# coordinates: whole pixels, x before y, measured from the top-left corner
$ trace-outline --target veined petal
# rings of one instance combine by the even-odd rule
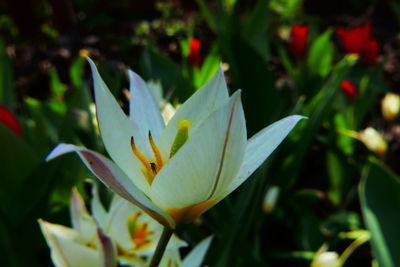
[[[182,263],[181,267],[199,267],[202,263],[210,245],[212,240],[212,236],[209,236],[203,240],[198,244],[192,250],[185,258]]]
[[[164,127],[164,122],[159,109],[158,105],[155,101],[154,98],[145,82],[133,71],[129,70],[128,72],[130,81],[130,118],[135,128],[138,128],[145,139],[148,135],[149,130],[150,131],[155,141],[158,141],[162,131]]]
[[[85,242],[80,233],[76,230],[59,225],[49,223],[43,220],[39,219],[39,223],[42,231],[48,244],[51,249],[51,256],[54,264],[59,267],[96,267],[100,266],[99,255],[98,251],[85,245]]]
[[[135,183],[142,191],[147,192],[148,183],[142,177],[140,169],[142,165],[133,154],[131,149],[130,142],[132,135],[135,139],[136,145],[141,151],[149,153],[149,144],[142,142],[147,139],[140,135],[139,129],[135,127],[124,113],[100,76],[94,63],[88,58],[91,68],[93,77],[95,97],[97,117],[102,138],[106,149],[112,159]]]
[[[224,149],[222,152],[216,182],[208,198],[213,200],[214,196],[219,196],[221,191],[225,191],[229,186],[234,178],[236,177],[244,158],[247,141],[247,134],[246,125],[242,103],[240,98],[241,94],[240,90],[237,90],[231,99],[237,98],[237,103],[231,113],[229,119],[228,126],[224,140]]]
[[[165,209],[179,209],[203,202],[207,200],[214,189],[221,181],[221,169],[224,163],[221,159],[237,159],[237,156],[230,156],[226,155],[226,147],[227,139],[237,136],[231,134],[230,130],[235,117],[239,115],[240,97],[239,93],[233,96],[230,101],[209,116],[194,134],[190,136],[188,140],[169,162],[161,170],[157,175],[154,180],[150,190],[150,197],[156,204]]]
[[[68,144],[59,144],[48,156],[46,160],[50,160],[63,154],[74,152],[78,153],[79,156],[92,173],[97,176],[100,180],[118,194],[132,203],[138,206],[147,212],[151,216],[162,224],[174,228],[175,224],[169,215],[151,202],[143,192],[125,175],[120,168],[111,161],[96,152],[80,147]]]
[[[228,91],[222,67],[218,71],[209,82],[196,92],[184,103],[179,108],[164,130],[160,142],[160,148],[163,155],[168,156],[177,130],[177,124],[180,118],[185,118],[192,122],[192,126],[189,130],[190,133],[194,133],[199,125],[213,112],[226,103],[229,99]]]
[[[278,121],[270,125],[259,132],[250,139],[248,141],[245,154],[244,160],[239,172],[238,176],[233,180],[225,194],[226,195],[230,193],[234,190],[240,185],[262,164],[277,147],[284,139],[301,119],[306,118],[299,115],[292,115]]]

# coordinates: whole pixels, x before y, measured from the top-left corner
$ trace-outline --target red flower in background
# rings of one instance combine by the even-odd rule
[[[337,28],[336,32],[340,38],[342,46],[346,53],[354,53],[359,55],[363,60],[366,64],[371,65],[376,63],[379,55],[379,46],[377,41],[371,37],[371,24],[372,23],[368,22],[363,25],[354,27],[348,29],[342,28]]]
[[[309,27],[307,26],[303,26],[298,24],[294,24],[291,31],[291,35],[289,41],[289,49],[294,56],[299,59],[303,59],[305,56],[307,52],[308,47],[307,34],[308,36]]]
[[[15,135],[20,136],[22,135],[22,128],[19,122],[15,116],[4,106],[1,105],[0,108],[0,123],[2,123],[15,133]]]
[[[366,44],[364,49],[363,58],[366,64],[371,65],[375,64],[377,62],[379,55],[379,45],[377,41],[372,39],[370,39]]]
[[[201,65],[201,43],[199,39],[193,38],[190,40],[189,47],[189,53],[188,57],[190,62],[192,66],[196,67],[200,67]]]
[[[345,80],[341,82],[341,89],[345,94],[347,97],[352,98],[356,97],[358,93],[357,90],[356,86],[348,80]]]

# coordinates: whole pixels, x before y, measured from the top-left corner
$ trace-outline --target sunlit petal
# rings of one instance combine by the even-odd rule
[[[94,86],[96,108],[100,131],[104,144],[110,156],[116,163],[135,183],[142,191],[146,191],[147,184],[140,175],[141,173],[140,169],[141,165],[137,158],[134,156],[130,147],[130,141],[132,136],[135,138],[136,146],[145,153],[149,153],[149,147],[144,137],[140,135],[140,130],[133,125],[129,119],[124,113],[100,76],[94,63],[88,58],[92,71]]]
[[[72,193],[70,211],[71,219],[73,228],[81,232],[83,237],[87,240],[91,240],[96,238],[97,232],[97,227],[96,223],[91,216],[87,210],[84,202],[81,196],[77,190],[73,188]]]
[[[99,252],[94,249],[87,246],[86,245],[79,232],[73,229],[39,220],[39,224],[48,244],[51,249],[51,257],[56,266],[61,267],[75,266],[78,267],[100,267]]]
[[[152,95],[150,90],[144,81],[137,74],[130,70],[128,71],[130,82],[130,117],[134,127],[140,130],[141,134],[144,138],[147,137],[149,131],[151,132],[154,139],[158,141],[162,131],[164,127],[164,122],[160,112],[159,108],[154,99]]]
[[[194,134],[190,136],[188,140],[177,153],[157,175],[151,187],[151,198],[156,204],[165,209],[172,209],[181,208],[207,200],[216,186],[218,186],[221,176],[221,170],[226,159],[234,161],[241,157],[226,155],[226,142],[231,137],[237,138],[241,134],[235,135],[230,134],[232,123],[240,113],[240,92],[232,97],[230,101],[209,116]]]
[[[265,128],[248,140],[244,160],[241,167],[238,175],[232,182],[226,194],[226,195],[233,191],[247,179],[269,156],[277,147],[284,139],[301,119],[306,118],[298,115],[292,115],[272,124]]]
[[[160,148],[164,155],[168,155],[170,148],[175,136],[179,119],[184,118],[189,120],[192,122],[192,126],[190,130],[191,133],[195,132],[199,126],[212,112],[216,110],[228,101],[229,99],[228,91],[222,68],[221,67],[209,82],[196,92],[184,103],[179,108],[162,133]]]

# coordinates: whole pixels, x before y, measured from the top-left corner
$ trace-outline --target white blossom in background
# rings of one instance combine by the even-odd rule
[[[109,211],[106,211],[100,201],[96,188],[94,187],[91,205],[92,214],[89,213],[81,196],[75,189],[72,194],[70,210],[72,224],[72,228],[61,225],[53,224],[40,219],[39,221],[42,231],[51,250],[52,260],[57,267],[65,267],[70,266],[79,267],[116,266],[117,262],[128,266],[141,267],[147,266],[154,252],[162,231],[163,226],[153,219],[140,209],[117,195],[113,198]],[[160,266],[164,267],[175,266],[200,266],[212,239],[210,238],[205,239],[196,246],[182,262],[179,249],[187,244],[174,235],[170,241]],[[191,265],[185,265],[189,260]],[[109,265],[104,265],[105,261]]]

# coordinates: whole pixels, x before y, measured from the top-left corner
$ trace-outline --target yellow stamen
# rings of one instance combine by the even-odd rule
[[[156,159],[156,172],[157,172],[163,167],[163,163],[162,159],[161,154],[153,139],[150,130],[149,132],[149,141],[154,154]]]
[[[188,138],[189,134],[188,135],[188,130],[191,126],[192,125],[190,121],[184,118],[182,118],[178,120],[178,131],[171,148],[170,154],[170,158],[172,158],[180,148],[184,145]]]
[[[137,148],[135,144],[134,139],[135,138],[131,137],[131,146],[132,150],[135,155],[141,162],[146,169],[152,172],[152,168],[150,164],[144,154],[141,153]]]

